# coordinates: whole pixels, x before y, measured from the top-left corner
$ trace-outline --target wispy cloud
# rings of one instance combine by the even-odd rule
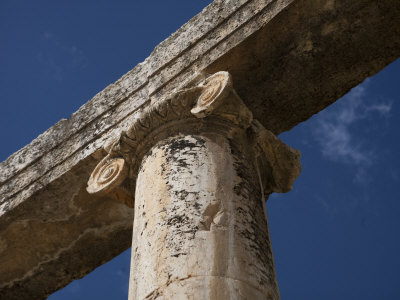
[[[117,276],[120,280],[120,286],[121,292],[127,296],[128,296],[129,286],[129,270],[128,270],[125,268],[121,268],[117,270],[116,274]]]
[[[337,214],[337,206],[332,205],[328,199],[327,197],[322,196],[318,194],[315,194],[314,197],[317,202],[318,203],[320,204],[327,215],[332,218],[333,216]]]
[[[349,164],[355,166],[356,173],[355,180],[361,182],[366,180],[365,168],[373,164],[376,156],[375,151],[367,146],[368,142],[368,137],[356,134],[360,126],[366,126],[365,121],[375,120],[377,118],[389,118],[392,107],[392,102],[388,100],[374,99],[368,96],[368,81],[353,89],[336,104],[334,108],[320,113],[316,122],[316,126],[313,130],[313,135],[320,147],[322,154],[327,158],[333,161]]]
[[[39,62],[48,69],[54,79],[58,80],[62,80],[67,69],[85,66],[86,65],[87,59],[83,51],[79,49],[76,45],[66,43],[57,38],[53,33],[49,32],[44,32],[42,35],[42,39],[44,43],[43,48],[37,52],[36,57]]]

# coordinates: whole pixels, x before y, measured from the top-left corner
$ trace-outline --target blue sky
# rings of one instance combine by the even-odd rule
[[[272,241],[282,299],[316,299],[400,299],[400,191],[400,144],[399,140],[400,110],[400,61],[397,61],[353,90],[329,108],[279,138],[302,152],[303,171],[290,194],[273,194],[267,204]],[[0,161],[5,159],[62,118],[67,118],[94,95],[145,59],[154,47],[207,5],[211,1],[39,1],[1,0],[0,5],[0,87],[1,93],[0,120]],[[123,299],[127,298],[130,253],[127,251],[80,280],[75,281],[49,298],[53,300],[72,299]]]

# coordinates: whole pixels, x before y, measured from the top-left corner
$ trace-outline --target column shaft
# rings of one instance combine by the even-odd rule
[[[252,151],[246,144],[245,138],[233,141],[216,132],[205,134],[181,134],[163,140],[154,145],[142,160],[136,182],[135,203],[135,214],[132,245],[132,255],[129,299],[275,299],[279,299],[267,223],[264,210],[262,189]]]

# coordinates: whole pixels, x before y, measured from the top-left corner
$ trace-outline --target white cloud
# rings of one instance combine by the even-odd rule
[[[392,105],[392,101],[372,99],[367,95],[368,81],[353,89],[337,103],[335,108],[321,113],[318,117],[315,128],[313,130],[313,135],[320,146],[322,154],[327,158],[334,161],[360,166],[368,166],[373,163],[375,154],[373,149],[367,147],[368,137],[355,134],[355,129],[359,126],[361,121],[370,120],[380,117],[386,117],[390,116]],[[364,172],[358,169],[356,178],[361,178]]]
[[[83,51],[73,44],[70,44],[57,38],[57,36],[50,32],[43,32],[42,37],[43,43],[41,49],[37,52],[36,57],[39,62],[46,68],[54,79],[58,80],[62,80],[67,70],[73,68],[83,67],[87,64],[87,59]]]
[[[318,203],[320,204],[327,215],[329,215],[329,217],[333,217],[337,214],[338,210],[337,206],[333,205],[330,202],[327,197],[322,196],[318,194],[315,194],[314,197],[317,202]]]
[[[52,39],[54,35],[53,34],[49,32],[46,32],[42,34],[42,37],[45,39]]]

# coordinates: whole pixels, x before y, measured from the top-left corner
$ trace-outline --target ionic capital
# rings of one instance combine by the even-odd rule
[[[300,173],[299,152],[292,149],[263,127],[258,121],[254,120],[250,111],[234,90],[230,73],[221,71],[214,74],[197,84],[183,88],[148,106],[142,111],[126,131],[122,131],[119,137],[104,149],[109,153],[97,166],[90,176],[87,189],[88,193],[100,195],[108,194],[129,206],[133,206],[131,193],[135,190],[131,183],[136,181],[138,169],[144,154],[150,150],[152,146],[160,140],[177,134],[211,132],[217,132],[224,135],[229,139],[234,139],[239,134],[247,136],[248,147],[253,147],[261,168],[260,173],[266,193],[277,192],[284,192],[290,190],[294,180]]]

